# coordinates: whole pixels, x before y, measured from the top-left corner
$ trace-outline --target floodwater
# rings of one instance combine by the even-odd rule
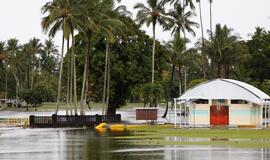
[[[127,136],[135,133],[123,132],[118,132],[114,133],[110,132],[100,133],[90,129],[32,129],[10,128],[0,128],[0,160],[18,159],[21,160],[98,160],[174,160],[226,160],[230,159],[235,160],[270,160],[270,149],[241,149],[217,147],[205,146],[190,146],[168,145],[152,146],[136,145],[129,141],[125,141],[120,138],[113,138],[119,136]]]
[[[109,132],[99,133],[92,129],[73,129],[69,128],[61,129],[33,129],[11,128],[0,128],[0,160],[12,160],[16,159],[23,160],[270,160],[270,149],[242,149],[207,146],[191,146],[187,145],[183,146],[179,145],[153,145],[155,146],[134,144],[134,142],[115,137],[120,136],[122,137],[136,134],[137,133],[125,132]],[[39,115],[51,115],[53,112],[37,112],[33,113],[29,112],[0,112],[0,117],[26,117],[32,114]],[[135,120],[135,112],[120,111],[123,121],[139,123]],[[164,137],[168,140],[173,141],[187,141],[191,142],[210,141],[208,139],[169,137]],[[93,111],[89,114],[95,114],[99,111]],[[162,116],[163,111],[161,111],[159,117]]]

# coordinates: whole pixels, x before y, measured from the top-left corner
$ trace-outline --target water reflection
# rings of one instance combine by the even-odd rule
[[[125,132],[97,132],[93,130],[73,129],[22,129],[19,128],[15,129],[0,129],[0,160],[9,159],[32,160],[78,160],[137,160],[145,159],[150,160],[198,160],[196,159],[205,160],[215,159],[226,160],[230,159],[245,160],[258,159],[263,160],[270,159],[270,149],[246,149],[224,148],[216,148],[208,146],[180,146],[176,145],[152,146],[135,145],[131,142],[117,139],[111,137],[128,135],[131,133]],[[180,138],[176,138],[175,141],[191,141],[190,139]],[[207,139],[194,139],[195,142],[209,140]]]

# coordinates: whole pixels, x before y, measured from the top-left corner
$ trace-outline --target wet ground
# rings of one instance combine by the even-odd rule
[[[0,128],[0,160],[9,160],[13,159],[26,160],[105,160],[212,160],[270,160],[270,150],[262,148],[260,149],[248,149],[226,148],[219,146],[191,146],[187,145],[183,146],[179,145],[142,145],[134,144],[134,142],[115,137],[120,136],[122,137],[137,134],[133,132],[122,132],[112,133],[114,132],[99,133],[92,129],[73,129],[69,128],[61,129],[33,129],[11,128]],[[27,112],[0,112],[0,117],[26,117],[32,114],[39,115],[51,115],[53,112],[37,112],[33,113]],[[121,111],[117,113],[122,114],[122,119],[129,122],[135,122],[135,111]],[[208,139],[169,137],[164,138],[177,141],[207,141]],[[92,111],[91,114],[100,113],[97,111]],[[163,111],[161,111],[159,117],[162,116]],[[166,120],[158,120],[161,121],[166,122]]]
[[[108,132],[102,134],[90,129],[85,130],[83,129],[38,129],[2,128],[0,131],[0,159],[3,160],[15,159],[26,160],[80,160],[78,159],[88,160],[167,160],[226,160],[230,159],[235,160],[270,160],[270,153],[269,149],[241,149],[217,147],[205,146],[180,146],[176,145],[152,146],[137,145],[130,142],[126,142],[121,139],[112,138],[118,136],[127,136],[135,133],[123,132],[114,133]]]

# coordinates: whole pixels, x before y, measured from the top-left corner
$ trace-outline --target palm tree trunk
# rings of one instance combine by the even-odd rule
[[[55,114],[57,115],[59,108],[60,103],[61,91],[62,74],[63,70],[63,62],[64,46],[64,34],[63,32],[62,43],[62,48],[60,62],[60,69],[59,74],[58,85],[57,100],[57,104]]]
[[[103,92],[103,104],[102,115],[104,115],[106,104],[106,94],[107,80],[107,76],[108,72],[107,74],[108,66],[108,61],[109,47],[109,43],[106,43],[106,49],[105,62],[104,77]]]
[[[172,69],[171,78],[171,83],[174,79],[174,75],[175,69],[175,65],[173,65]]]
[[[91,41],[92,37],[92,33],[91,31],[88,37],[88,43],[89,41],[88,46],[88,57],[87,66],[86,81],[85,89],[84,102],[83,102],[85,107],[87,104],[90,111],[90,107],[87,101],[88,93],[88,86],[89,88],[88,83],[89,79],[88,76],[89,78],[90,67],[90,63],[91,57],[90,59],[91,53],[91,49],[92,49],[91,45],[92,39]],[[89,102],[90,104],[90,101]]]
[[[203,42],[204,38],[204,34],[203,23],[202,13],[201,6],[201,1],[199,1],[199,5],[200,19],[201,30],[202,38],[202,45],[204,48],[204,40]]]
[[[73,105],[74,107],[73,102],[74,102],[73,95],[73,70],[74,72],[73,65],[73,59],[72,52],[70,52],[70,76],[69,74],[70,78],[70,86],[69,93],[70,99],[69,97],[70,105],[70,111],[71,113],[69,114],[73,115]]]
[[[180,67],[178,71],[179,81],[179,96],[183,95],[182,94],[182,83],[181,76],[182,78],[181,73],[181,69]]]
[[[203,56],[204,56],[204,60],[205,62],[203,63],[206,63],[207,60],[205,59],[207,59],[205,54],[204,53],[204,45],[205,47],[204,42],[204,35],[203,22],[202,13],[201,4],[201,0],[199,0],[199,5],[200,19],[201,30],[202,40],[202,47],[201,51]],[[203,69],[204,67],[203,75],[205,79],[206,77],[206,68],[208,68],[204,66]]]
[[[19,96],[18,96],[20,89],[20,84],[18,76],[17,76],[15,71],[13,69],[13,73],[16,83],[16,108],[18,108]]]
[[[81,93],[80,106],[80,115],[84,115],[84,109],[83,104],[84,106],[83,102],[84,104],[85,90],[86,81],[87,71],[88,55],[88,51],[86,51],[85,54],[84,70],[83,76],[82,87]]]
[[[33,87],[34,75],[34,70],[32,66],[31,71],[31,77],[30,88],[32,91]],[[31,58],[31,63],[33,63],[34,59],[35,58]],[[33,57],[32,55],[31,57]]]
[[[7,108],[7,104],[8,90],[8,70],[6,62],[5,63],[5,67],[6,71],[5,78],[5,104]]]
[[[169,102],[167,100],[165,112],[162,117],[162,118],[166,118],[168,112],[169,106]]]
[[[66,103],[66,115],[69,115],[68,110],[69,106],[69,102],[70,94],[69,96],[70,92],[70,63],[69,48],[69,37],[67,40],[67,49],[66,51],[67,55],[66,53],[67,57],[67,70],[68,68],[67,75],[67,88]]]
[[[84,67],[83,80],[82,84],[81,97],[80,103],[81,107],[80,111],[80,115],[84,115],[85,114],[84,111],[84,107],[85,103],[84,105],[86,98],[85,100],[86,96],[85,97],[86,93],[86,81],[88,73],[89,56],[89,51],[90,45],[89,47],[91,36],[91,35],[88,36],[88,40],[87,44],[88,43],[86,52],[85,53],[85,62]]]
[[[110,108],[109,110],[110,104],[109,105],[110,99],[110,57],[109,46],[109,42],[107,42],[108,44],[108,64],[107,75],[108,73],[107,78],[107,95],[106,102],[107,114],[112,114],[109,112]]]
[[[72,48],[73,64],[73,70],[74,68],[73,74],[74,78],[73,81],[74,85],[73,83],[74,87],[74,103],[75,115],[76,115],[78,114],[77,109],[77,85],[76,70],[76,66],[75,51],[75,40],[74,33],[72,33]]]
[[[220,62],[218,62],[218,78],[222,78],[221,75],[221,69],[222,67]]]
[[[187,89],[187,71],[185,67],[184,70],[184,93]]]
[[[153,41],[152,56],[152,83],[154,83],[155,69],[155,48],[156,42],[155,37],[156,39],[155,30],[156,24],[157,23],[153,22]]]
[[[212,28],[212,0],[209,0],[210,6],[210,32],[211,40],[213,38],[212,31],[213,31]]]

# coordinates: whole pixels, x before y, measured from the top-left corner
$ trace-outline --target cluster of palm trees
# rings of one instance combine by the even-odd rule
[[[59,69],[57,104],[56,115],[58,112],[61,92],[64,56],[64,52],[66,51],[68,70],[66,108],[66,114],[73,114],[73,107],[74,109],[74,114],[78,114],[76,62],[75,43],[75,34],[79,32],[83,34],[87,43],[84,61],[84,69],[80,100],[80,114],[84,115],[84,107],[86,103],[88,87],[88,79],[93,35],[98,34],[102,35],[106,41],[106,49],[104,85],[103,92],[103,113],[105,113],[105,107],[108,108],[110,91],[110,54],[109,49],[111,44],[118,38],[115,33],[127,28],[127,24],[119,19],[119,16],[132,14],[127,11],[125,6],[115,7],[116,2],[113,0],[54,0],[47,3],[42,7],[42,13],[46,15],[42,20],[42,28],[50,37],[54,37],[58,31],[62,31],[62,45]],[[138,9],[136,20],[140,25],[145,24],[148,26],[152,25],[153,35],[152,58],[152,83],[154,83],[155,77],[155,58],[156,36],[156,25],[160,25],[166,30],[171,30],[172,34],[175,38],[171,44],[179,46],[171,47],[181,54],[176,60],[179,61],[179,74],[181,74],[182,70],[187,71],[187,67],[182,62],[187,61],[182,56],[189,52],[186,48],[186,32],[190,33],[195,36],[194,27],[199,27],[199,24],[191,20],[191,18],[196,15],[194,11],[195,7],[193,0],[147,0],[147,5],[140,3],[136,4],[133,8]],[[202,33],[202,48],[204,48],[204,39],[202,23],[201,6],[201,0],[196,0],[199,4]],[[174,8],[168,10],[164,7],[168,4]],[[212,0],[210,0],[210,7],[212,3]],[[180,88],[180,94],[182,92]]]
[[[47,89],[48,89],[50,84],[51,76],[55,70],[57,60],[55,56],[58,52],[57,48],[52,40],[53,39],[45,40],[43,45],[40,40],[36,38],[32,38],[28,43],[21,45],[17,39],[12,38],[6,41],[8,42],[0,42],[0,59],[3,65],[5,72],[5,99],[12,98],[12,95],[8,96],[8,89],[12,88],[13,84],[8,83],[8,79],[12,78],[15,79],[16,105],[18,108],[19,100],[19,93],[27,90],[31,90],[36,87],[42,82],[46,83]],[[38,81],[43,78],[48,77],[45,81]],[[10,84],[10,86],[7,85]]]
[[[92,37],[96,34],[102,35],[105,39],[107,44],[106,47],[106,58],[104,86],[103,102],[108,108],[110,87],[110,57],[109,50],[110,44],[115,42],[116,37],[115,32],[125,28],[124,23],[118,19],[118,16],[128,13],[124,6],[115,7],[115,0],[54,0],[45,4],[42,8],[43,14],[47,14],[42,20],[42,28],[49,36],[54,37],[57,32],[62,31],[62,46],[60,62],[60,69],[58,87],[57,105],[56,114],[58,113],[61,91],[64,53],[65,49],[64,45],[66,41],[66,50],[68,61],[67,100],[66,114],[78,114],[77,89],[76,61],[75,46],[75,33],[82,33],[87,43],[84,61],[84,69],[81,93],[80,102],[80,114],[83,115],[85,111],[84,110],[85,103],[86,103],[88,87],[88,78],[92,45]],[[105,110],[105,105],[103,108],[103,113]],[[72,112],[74,107],[74,113]]]
[[[172,75],[172,81],[173,77],[175,68],[176,61],[178,66],[180,80],[179,81],[180,88],[179,90],[179,94],[183,93],[182,92],[181,85],[182,80],[181,75],[182,72],[186,73],[187,69],[183,63],[183,62],[187,62],[183,56],[186,51],[186,44],[188,41],[186,38],[186,32],[190,33],[191,35],[195,36],[194,27],[197,28],[199,27],[199,24],[191,20],[194,15],[195,17],[195,5],[193,0],[148,0],[146,5],[139,3],[133,7],[138,10],[136,21],[140,24],[146,24],[147,26],[152,25],[153,33],[153,40],[152,63],[152,83],[154,83],[155,67],[155,45],[156,37],[155,33],[156,25],[159,24],[166,30],[171,30],[171,34],[174,38],[173,42],[169,42],[170,44],[168,45],[170,50],[175,50],[172,52],[176,52],[178,56],[178,60],[172,57],[176,54],[172,54],[170,59],[175,61],[171,62],[173,66]],[[200,0],[195,1],[199,3],[200,19],[200,23],[202,35],[202,54],[207,64],[207,57],[203,50],[204,48],[204,35],[202,13],[201,4]],[[210,0],[210,26],[212,26],[212,0]],[[168,3],[173,6],[173,9],[166,10],[165,7]],[[212,27],[210,27],[210,31],[212,34]],[[203,68],[207,68],[207,66],[203,66]]]

